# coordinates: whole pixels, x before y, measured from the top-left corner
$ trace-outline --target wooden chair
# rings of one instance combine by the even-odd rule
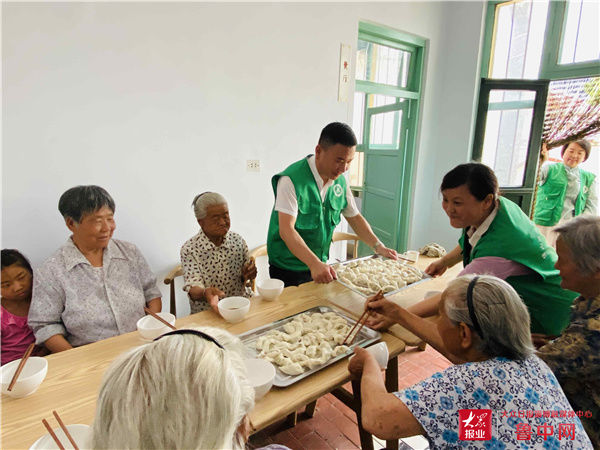
[[[170,311],[173,315],[177,316],[176,311],[176,307],[175,284],[175,278],[183,275],[182,265],[178,264],[167,274],[163,280],[165,284],[170,286]]]
[[[334,232],[332,239],[332,242],[344,241],[345,240],[354,241],[353,254],[353,258],[357,258],[358,252],[358,243],[361,239],[355,234],[344,232]]]

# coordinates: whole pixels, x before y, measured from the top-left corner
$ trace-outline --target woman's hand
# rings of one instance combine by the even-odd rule
[[[394,303],[386,299],[381,295],[375,295],[368,298],[365,304],[366,309],[370,310],[370,315],[367,324],[370,328],[377,329],[386,329],[388,328],[397,322],[396,315],[399,307]]]
[[[378,245],[376,248],[376,253],[380,255],[393,260],[397,260],[398,259],[398,255],[396,251],[392,249],[388,248],[383,245]]]
[[[256,267],[254,258],[250,258],[250,260],[245,264],[244,265],[242,269],[242,276],[244,283],[245,283],[250,280],[254,280],[256,278],[257,274],[257,269]]]
[[[328,283],[338,278],[335,271],[332,267],[327,264],[318,261],[314,266],[310,267],[311,276],[316,283]]]
[[[219,299],[225,296],[224,292],[215,287],[209,287],[204,290],[204,297],[211,307],[217,314],[220,314],[218,308],[218,303]]]
[[[425,269],[425,273],[433,277],[436,277],[442,275],[447,269],[447,265],[443,262],[442,258],[439,259],[433,262]]]
[[[348,369],[350,373],[352,378],[357,379],[361,378],[365,361],[368,357],[373,358],[373,356],[363,348],[357,346],[354,350],[354,356],[350,360],[348,365]]]

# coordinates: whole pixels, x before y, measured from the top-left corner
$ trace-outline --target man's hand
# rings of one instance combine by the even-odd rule
[[[433,277],[436,277],[442,275],[447,269],[447,267],[442,260],[443,259],[438,259],[430,264],[425,270],[426,271],[424,272]]]
[[[204,297],[209,304],[216,313],[219,314],[218,303],[219,299],[225,296],[224,292],[215,287],[209,287],[204,290]]]
[[[376,253],[380,255],[390,259],[396,260],[398,259],[398,255],[396,251],[392,249],[388,248],[383,245],[378,245],[376,249]]]
[[[310,268],[311,276],[316,283],[328,283],[338,278],[335,271],[331,266],[321,262],[319,262]]]
[[[242,269],[242,275],[244,283],[248,282],[249,280],[253,280],[256,278],[257,274],[257,269],[256,267],[254,258],[250,258],[250,260],[245,264],[244,265]]]

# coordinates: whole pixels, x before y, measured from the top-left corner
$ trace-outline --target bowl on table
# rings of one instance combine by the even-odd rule
[[[409,250],[404,253],[404,256],[408,259],[413,263],[416,263],[418,260],[419,256],[419,252],[415,250]]]
[[[367,352],[368,352],[375,358],[381,369],[386,369],[388,365],[389,355],[389,351],[385,342],[380,342],[378,343],[366,348]],[[348,359],[350,360],[355,356],[353,355]]]
[[[247,375],[249,382],[253,387],[255,391],[255,400],[259,400],[261,398],[271,389],[276,373],[275,367],[269,362],[265,360],[256,358],[246,359],[244,361],[247,371]]]
[[[48,363],[46,359],[42,357],[29,357],[26,362],[11,392],[7,390],[10,383],[17,368],[22,359],[15,360],[1,367],[1,385],[2,393],[11,397],[19,398],[27,396],[35,392],[47,375]]]
[[[257,283],[257,286],[259,293],[264,300],[271,301],[276,300],[281,294],[284,288],[284,282],[281,280],[268,278],[270,279],[263,280]]]
[[[152,340],[165,333],[171,331],[171,329],[150,315],[146,315],[138,320],[137,324],[137,328],[142,338],[146,340]],[[174,326],[176,318],[173,314],[166,312],[161,312],[156,314],[169,323]]]
[[[79,449],[89,448],[90,434],[91,430],[89,425],[79,424],[74,424],[70,425],[65,425],[77,445]],[[47,433],[39,438],[30,448],[30,450],[53,449],[57,449],[59,448],[49,433]],[[58,427],[53,430],[59,440],[66,450],[74,449],[72,445],[61,428]]]
[[[233,297],[228,297],[221,299],[218,303],[218,310],[222,317],[227,321],[231,323],[239,322],[244,319],[250,308],[250,299],[243,297],[235,296]]]

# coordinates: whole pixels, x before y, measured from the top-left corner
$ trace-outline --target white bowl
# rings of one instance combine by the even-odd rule
[[[1,381],[2,393],[12,397],[19,398],[27,396],[35,392],[45,378],[47,373],[48,363],[46,359],[42,357],[30,357],[26,362],[24,367],[12,390],[8,391],[7,389],[18,366],[22,359],[15,360],[1,367]]]
[[[235,296],[233,297],[226,297],[218,302],[218,310],[222,317],[227,321],[231,323],[239,322],[244,319],[250,308],[250,301],[248,298]]]
[[[90,426],[82,424],[74,424],[66,426],[69,432],[80,449],[89,448],[90,441],[89,443],[91,429]],[[59,449],[49,432],[38,439],[30,448],[30,450],[51,449]],[[60,427],[53,429],[53,430],[56,435],[65,448],[67,450],[74,448]]]
[[[385,342],[380,342],[365,349],[373,356],[374,356],[381,369],[386,369],[388,364],[389,356],[389,351]],[[349,362],[354,356],[353,354],[349,359]]]
[[[276,300],[281,294],[284,288],[284,281],[277,279],[267,279],[259,282],[257,285],[258,290],[263,299],[270,301]]]
[[[161,335],[172,330],[168,327],[150,315],[146,315],[137,321],[137,328],[142,338],[148,340],[152,340]],[[158,315],[173,326],[175,325],[176,318],[173,314],[166,312],[159,312]]]
[[[271,389],[276,373],[275,366],[266,360],[254,358],[256,359],[248,359],[244,360],[247,371],[247,377],[250,383],[253,387],[255,391],[255,400],[259,400],[261,398]]]

